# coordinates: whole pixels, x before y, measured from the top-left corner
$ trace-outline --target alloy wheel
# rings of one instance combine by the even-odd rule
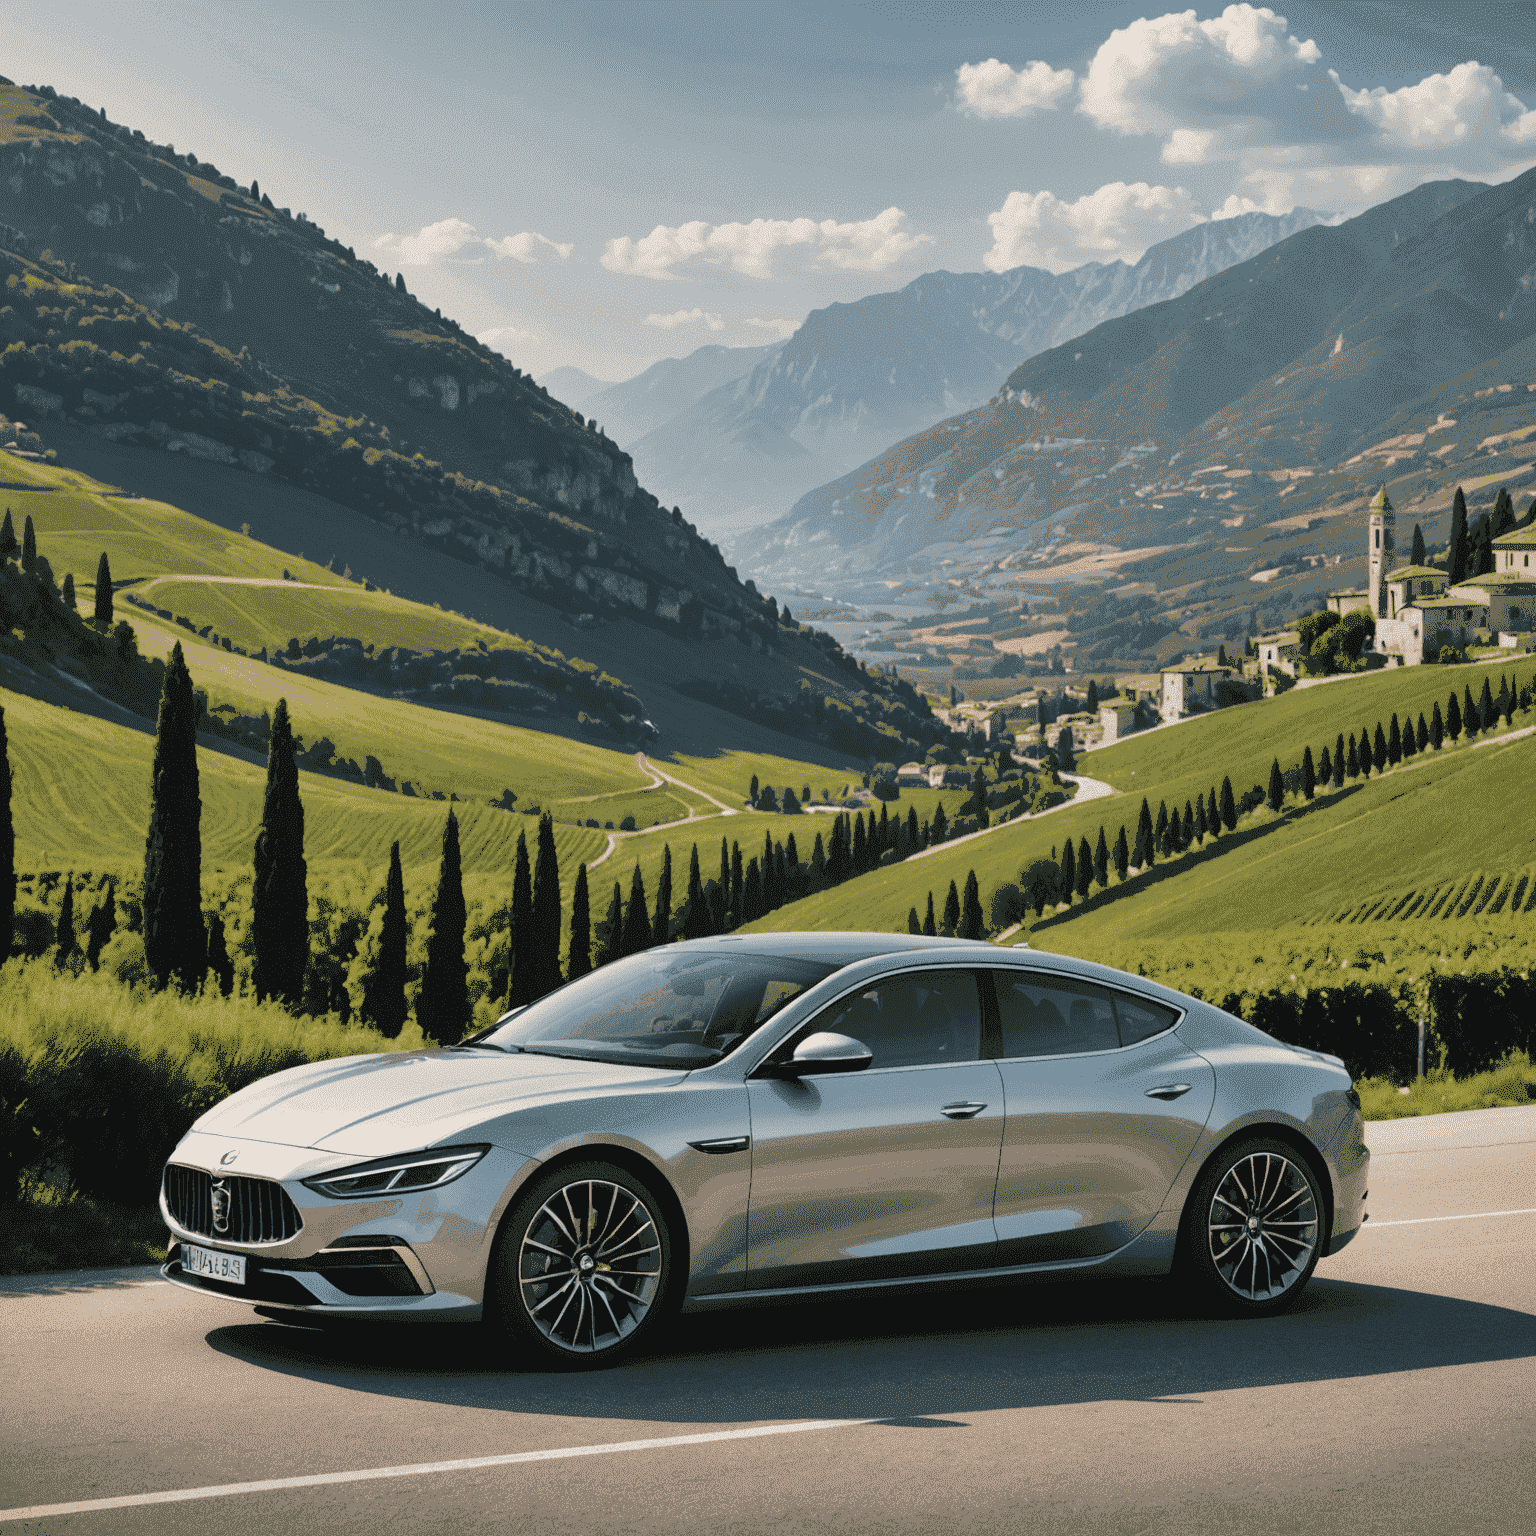
[[[1236,1160],[1216,1185],[1207,1218],[1209,1254],[1216,1271],[1232,1292],[1247,1302],[1267,1302],[1282,1297],[1308,1273],[1318,1241],[1318,1213],[1311,1182],[1296,1164],[1277,1151],[1254,1149]]]

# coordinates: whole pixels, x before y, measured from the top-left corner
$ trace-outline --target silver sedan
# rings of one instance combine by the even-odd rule
[[[1142,978],[1055,955],[956,940],[812,933],[712,938],[653,949],[579,979],[454,1048],[326,1061],[277,1073],[231,1096],[197,1121],[166,1166],[161,1207],[175,1239],[164,1278],[287,1318],[483,1319],[531,1359],[578,1367],[620,1359],[673,1313],[848,1293],[1085,1276],[1177,1276],[1208,1305],[1236,1314],[1272,1314],[1294,1303],[1322,1255],[1336,1253],[1362,1228],[1369,1164],[1356,1092],[1339,1058],[1285,1045],[1217,1009]]]

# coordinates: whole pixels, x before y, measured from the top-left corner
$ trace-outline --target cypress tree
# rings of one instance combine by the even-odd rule
[[[15,536],[12,510],[7,506],[5,510],[3,524],[0,524],[0,559],[8,560],[15,557],[18,547]]]
[[[935,920],[933,895],[931,889],[927,894],[926,912],[922,928],[923,935],[927,937],[937,937],[937,928]]]
[[[1468,568],[1470,549],[1468,536],[1466,504],[1462,488],[1458,486],[1454,494],[1450,537],[1448,549],[1447,572],[1450,585],[1455,585],[1464,580],[1470,573]]]
[[[760,869],[763,886],[764,916],[781,905],[777,865],[771,832],[766,832],[763,852],[760,858]],[[873,818],[871,814],[871,832],[873,832]]]
[[[1133,861],[1140,869],[1148,866],[1152,861],[1153,824],[1147,799],[1144,797],[1141,802],[1137,825],[1135,850]]]
[[[760,795],[760,788],[758,776],[754,773],[751,778],[748,799],[753,806],[756,806]]]
[[[1395,711],[1390,719],[1386,743],[1386,757],[1389,764],[1395,766],[1401,762],[1402,756],[1402,743],[1399,723]]]
[[[105,896],[101,902],[93,906],[87,921],[87,938],[86,957],[92,971],[98,970],[100,954],[117,928],[114,886],[109,882]]]
[[[921,936],[922,931],[921,923],[918,917],[916,908],[914,906],[909,909],[907,932],[911,935]]]
[[[1353,734],[1350,735],[1348,747],[1347,772],[1348,778],[1352,781],[1358,777],[1360,771],[1356,740]]]
[[[112,581],[107,553],[103,550],[98,563],[95,586],[93,620],[97,628],[105,633],[113,627],[113,596]]]
[[[1062,879],[1062,887],[1065,898],[1069,905],[1076,888],[1077,877],[1075,847],[1072,841],[1069,837],[1066,842],[1061,861]]]
[[[1279,812],[1283,807],[1285,792],[1283,780],[1276,757],[1272,762],[1269,778],[1267,797],[1267,804],[1272,811]]]
[[[1472,697],[1469,686],[1464,689],[1462,705],[1462,717],[1463,731],[1470,740],[1480,732],[1483,723],[1480,711]]]
[[[1345,771],[1344,739],[1341,732],[1336,738],[1333,767],[1333,784],[1336,789],[1343,786]]]
[[[733,929],[742,923],[744,882],[743,865],[739,844],[733,839],[731,851],[730,884],[730,925]]]
[[[916,807],[914,806],[909,808],[906,824],[906,843],[908,851],[915,850],[919,845],[920,829]]]
[[[12,805],[12,774],[8,753],[8,746],[3,707],[0,707],[0,965],[10,956],[14,938],[15,897],[16,891],[14,827]]]
[[[855,873],[863,872],[867,867],[867,853],[863,817],[861,812],[855,819],[853,831],[853,843],[852,866]]]
[[[1433,706],[1429,730],[1431,747],[1438,752],[1442,747],[1444,736],[1444,725],[1438,700]],[[1454,708],[1454,696],[1451,702]]]
[[[722,836],[720,852],[720,866],[718,880],[718,885],[724,904],[729,907],[729,895],[731,888],[731,868],[726,837]]]
[[[74,898],[71,872],[67,877],[56,928],[56,945],[55,966],[62,968],[76,947],[76,939],[74,917]]]
[[[573,981],[589,973],[592,968],[588,877],[586,863],[581,863],[578,868],[573,898],[567,966],[567,978]],[[697,860],[695,856],[695,872],[697,869]]]
[[[632,877],[629,901],[624,914],[621,948],[622,955],[627,956],[642,953],[651,946],[651,922],[641,869],[637,860]]]
[[[947,819],[941,802],[936,809],[932,821],[931,842],[935,844],[941,843],[947,840],[949,832]]]
[[[425,1037],[447,1046],[461,1040],[471,1019],[464,948],[466,911],[463,893],[459,832],[456,814],[450,808],[445,825],[438,886],[432,904],[426,956],[417,1003],[417,1019]]]
[[[697,844],[695,843],[692,850],[682,933],[683,939],[698,939],[709,935],[712,926],[703,890]]]
[[[818,889],[826,882],[826,855],[821,832],[816,832],[810,867],[813,882]]]
[[[1401,753],[1404,760],[1413,757],[1417,751],[1416,737],[1414,723],[1410,713],[1405,718],[1401,734]]]
[[[531,871],[525,832],[520,831],[515,856],[513,888],[510,913],[509,942],[511,949],[507,1003],[514,1007],[532,1003],[538,996],[534,953],[537,941],[533,915]]]
[[[1100,825],[1094,856],[1094,876],[1101,889],[1108,887],[1109,850],[1103,825]]]
[[[540,819],[537,836],[537,850],[533,874],[530,915],[533,940],[531,962],[534,998],[542,997],[558,988],[563,980],[560,963],[561,915],[562,904],[557,853],[554,840],[552,816],[546,812]]]
[[[1119,829],[1113,852],[1114,866],[1119,879],[1122,883],[1127,879],[1130,859],[1125,830],[1123,823]]]
[[[1224,776],[1221,787],[1219,805],[1219,810],[1222,823],[1228,832],[1235,830],[1236,820],[1236,810],[1230,777]]]
[[[944,906],[942,931],[945,936],[955,936],[961,916],[960,896],[955,881],[951,879]]]
[[[1302,788],[1304,799],[1310,801],[1314,798],[1317,780],[1310,745],[1304,749],[1302,765]]]
[[[146,842],[143,900],[144,946],[147,966],[161,989],[174,976],[182,988],[193,992],[200,985],[207,961],[200,892],[200,801],[195,732],[196,710],[192,684],[179,640],[174,646],[165,675],[159,708],[152,771],[150,822]]]
[[[1425,542],[1421,527],[1416,523],[1413,530],[1410,563],[1415,566],[1423,566],[1427,559]]]
[[[878,865],[880,856],[891,846],[891,838],[887,804],[882,802],[878,834],[876,845],[876,857],[874,861]]]
[[[1099,697],[1095,679],[1090,678],[1088,683],[1085,707],[1087,712],[1091,714],[1097,713],[1099,706]]]
[[[1089,894],[1093,871],[1092,852],[1085,836],[1079,840],[1076,864],[1076,888],[1079,898],[1086,900]]]
[[[604,926],[605,934],[600,947],[596,963],[600,967],[619,959],[623,954],[624,916],[622,894],[619,882],[615,880],[611,900]]]
[[[34,573],[37,559],[37,549],[35,532],[32,518],[29,513],[25,518],[21,552],[21,570],[29,576]]]
[[[223,920],[219,911],[212,911],[207,918],[208,944],[207,948],[208,968],[216,981],[221,995],[228,998],[232,993],[234,980],[234,963],[228,952]]]
[[[1478,714],[1481,730],[1486,731],[1494,729],[1499,711],[1495,709],[1488,679],[1485,675],[1480,696],[1478,700]]]
[[[1501,487],[1496,497],[1490,518],[1490,539],[1499,537],[1515,528],[1517,522],[1511,498],[1506,487]]]
[[[252,920],[253,982],[259,1002],[271,997],[292,1012],[301,1006],[309,946],[306,860],[304,856],[304,814],[300,798],[292,732],[285,698],[278,699],[270,730],[266,786],[261,826],[255,841]]]
[[[1373,759],[1375,768],[1378,774],[1384,772],[1388,762],[1388,748],[1387,741],[1380,722],[1375,727],[1373,750]]]
[[[1454,690],[1449,694],[1446,716],[1446,731],[1453,743],[1459,740],[1463,724],[1460,705]]]
[[[748,863],[744,878],[743,891],[743,922],[748,923],[758,919],[766,914],[762,877],[759,868],[758,861],[755,857]]]
[[[1194,838],[1194,816],[1190,802],[1186,799],[1181,830],[1181,840],[1180,847],[1181,851],[1187,850]]]
[[[398,840],[392,843],[385,890],[385,903],[379,944],[373,967],[365,982],[361,1010],[362,1018],[387,1038],[398,1038],[409,1012],[406,997],[408,933],[399,845]]]
[[[1418,717],[1416,731],[1417,752],[1423,753],[1426,749],[1429,739],[1429,733],[1422,710]]]
[[[62,599],[63,605],[72,611],[78,611],[73,577],[72,573],[66,573],[62,586]]]
[[[976,940],[983,939],[985,931],[985,921],[980,900],[978,879],[972,868],[967,875],[957,935],[962,938]]]
[[[1317,786],[1327,787],[1332,780],[1334,773],[1333,759],[1329,747],[1325,745],[1321,750],[1321,757],[1318,763],[1316,778]]]
[[[669,942],[672,904],[672,862],[669,843],[664,848],[663,864],[659,882],[652,928],[652,946],[659,946]]]
[[[1194,836],[1198,845],[1203,846],[1203,841],[1208,831],[1208,826],[1204,795],[1197,794],[1195,805]]]

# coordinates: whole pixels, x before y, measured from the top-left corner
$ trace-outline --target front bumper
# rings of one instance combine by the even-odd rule
[[[514,1193],[537,1163],[521,1154],[494,1147],[472,1170],[450,1184],[420,1193],[339,1200],[310,1191],[301,1180],[357,1160],[312,1150],[192,1133],[179,1145],[169,1162],[216,1176],[234,1176],[279,1185],[298,1214],[298,1231],[276,1242],[239,1242],[179,1223],[162,1188],[160,1210],[176,1243],[160,1274],[178,1287],[252,1306],[314,1316],[464,1321],[480,1317],[491,1249],[502,1214]],[[246,1282],[242,1286],[184,1272],[181,1261],[182,1243],[246,1257]]]

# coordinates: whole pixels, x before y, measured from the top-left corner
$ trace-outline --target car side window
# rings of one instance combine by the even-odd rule
[[[1110,992],[1098,985],[1042,972],[994,971],[999,1010],[1003,1058],[1036,1057],[1113,1050],[1121,1045]]]
[[[1114,1002],[1122,1045],[1131,1045],[1169,1029],[1180,1017],[1175,1009],[1146,999],[1115,992]]]
[[[816,1020],[811,1030],[839,1033],[864,1043],[873,1053],[871,1069],[977,1061],[980,1057],[981,1015],[977,978],[972,971],[944,969],[904,974],[876,983],[837,1003]]]

